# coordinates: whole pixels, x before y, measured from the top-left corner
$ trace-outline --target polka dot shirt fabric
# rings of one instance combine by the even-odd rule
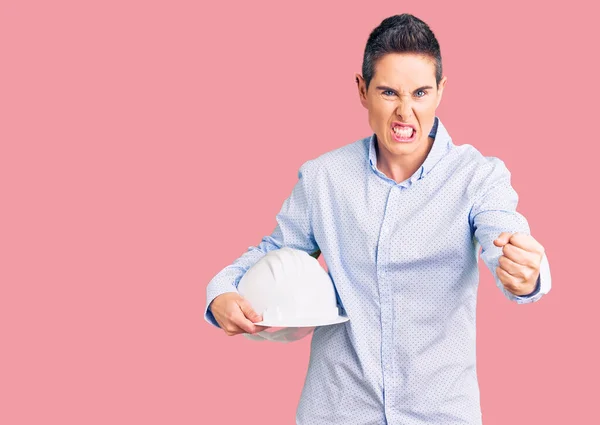
[[[317,327],[312,336],[309,366],[296,413],[297,425],[459,425],[477,425],[482,423],[476,365],[476,300],[479,277],[478,264],[479,251],[499,290],[509,300],[520,304],[537,301],[551,289],[551,279],[548,260],[544,257],[536,289],[528,296],[515,296],[505,289],[494,272],[503,250],[492,243],[503,232],[530,232],[527,220],[516,210],[518,197],[510,182],[510,173],[501,159],[484,156],[472,145],[456,145],[437,116],[431,133],[434,143],[422,166],[409,178],[399,184],[378,170],[374,134],[305,162],[299,169],[298,181],[279,212],[275,230],[216,275],[208,285],[205,320],[218,327],[208,306],[217,295],[237,290],[237,284],[245,272],[269,251],[286,246],[312,253],[320,250],[326,262],[343,312],[351,320],[341,324]]]

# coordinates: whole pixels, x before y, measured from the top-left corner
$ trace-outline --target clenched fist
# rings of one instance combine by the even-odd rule
[[[252,308],[249,302],[239,294],[234,292],[228,292],[218,296],[210,303],[209,308],[219,325],[225,332],[229,336],[245,333],[253,334],[268,329],[268,327],[255,325],[254,323],[262,321],[262,316],[256,313]]]
[[[543,246],[531,236],[524,233],[517,232],[513,234],[508,232],[502,232],[494,242],[495,246],[502,247],[503,254],[499,259],[499,267],[496,268],[496,273],[499,279],[507,290],[518,296],[531,294],[535,289],[538,277],[540,273],[540,265],[545,251]]]

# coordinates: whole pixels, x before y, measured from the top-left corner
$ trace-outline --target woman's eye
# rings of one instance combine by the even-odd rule
[[[427,94],[426,91],[422,90],[419,90],[415,93],[417,93],[417,97],[423,97]],[[382,93],[387,96],[395,95],[395,92],[391,90],[386,90],[382,92]],[[422,95],[418,95],[418,93],[423,93]]]

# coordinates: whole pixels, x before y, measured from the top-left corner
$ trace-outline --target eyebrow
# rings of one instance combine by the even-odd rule
[[[386,90],[390,90],[396,92],[396,90],[390,87],[386,86],[377,86],[376,89]],[[433,89],[433,87],[431,86],[423,86],[413,90],[415,91],[429,89]]]

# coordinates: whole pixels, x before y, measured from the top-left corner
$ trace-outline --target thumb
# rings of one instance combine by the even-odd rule
[[[512,235],[512,233],[508,232],[503,232],[493,241],[496,246],[501,247],[507,244],[509,241]]]
[[[237,301],[240,308],[244,314],[246,318],[253,322],[258,322],[262,321],[262,316],[257,313],[256,312],[252,307],[247,299],[243,298],[242,298]]]

